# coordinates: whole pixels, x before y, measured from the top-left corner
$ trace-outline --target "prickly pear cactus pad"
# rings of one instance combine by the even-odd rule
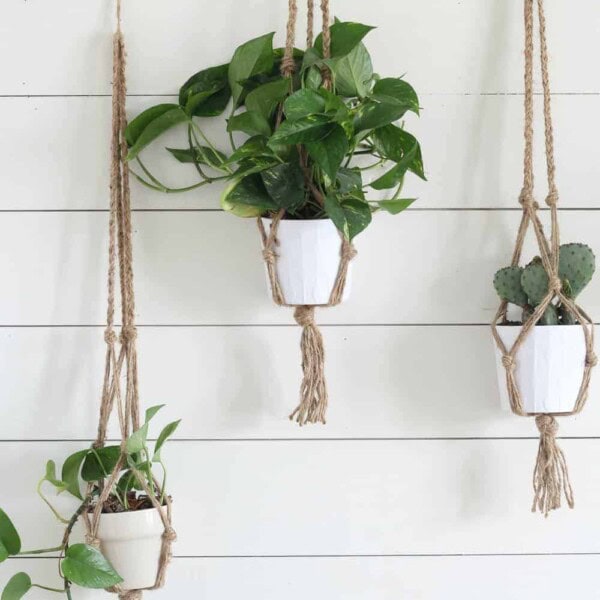
[[[510,266],[499,270],[494,277],[494,286],[499,296],[503,299],[511,303],[524,308],[528,303],[528,299],[527,295],[523,289],[521,283],[523,268],[516,266]]]
[[[595,270],[595,255],[589,246],[579,243],[564,244],[560,246],[559,259],[559,276],[563,282],[563,285],[567,283],[570,288],[567,295],[572,298],[576,298],[591,280]]]

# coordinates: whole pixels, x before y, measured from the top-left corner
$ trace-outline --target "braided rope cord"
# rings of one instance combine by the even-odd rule
[[[597,361],[594,351],[594,335],[593,322],[583,309],[563,292],[558,268],[560,241],[557,205],[558,195],[555,178],[554,138],[553,134],[545,16],[543,0],[524,0],[525,44],[524,151],[523,184],[519,199],[523,210],[511,262],[511,266],[519,266],[525,238],[530,225],[534,232],[543,266],[549,276],[549,288],[547,294],[522,326],[520,332],[511,348],[506,347],[499,334],[497,326],[506,322],[507,300],[502,301],[492,323],[492,330],[495,341],[502,354],[502,363],[505,369],[507,387],[512,413],[521,416],[535,416],[540,435],[540,443],[533,481],[534,492],[533,511],[538,510],[547,516],[549,511],[560,507],[562,493],[570,507],[574,507],[574,498],[564,454],[556,443],[558,425],[554,417],[558,414],[562,416],[580,413],[587,400],[591,371]],[[554,299],[558,299],[577,319],[583,329],[586,349],[586,356],[580,389],[572,412],[545,414],[529,413],[524,410],[520,391],[516,379],[515,371],[517,354],[527,337],[542,317],[547,307]],[[534,105],[533,101],[534,17],[535,5],[537,7],[540,43],[540,58],[543,93],[544,134],[548,191],[545,201],[550,210],[551,220],[551,233],[548,242],[538,212],[540,207],[534,198],[533,140]]]
[[[87,543],[99,548],[98,530],[103,507],[125,464],[125,453],[126,441],[131,432],[139,428],[140,422],[135,316],[135,305],[129,173],[125,160],[127,145],[124,134],[126,126],[126,56],[121,24],[121,0],[116,0],[117,28],[113,40],[113,75],[110,200],[109,223],[107,324],[104,337],[107,346],[98,430],[93,448],[101,448],[105,444],[110,416],[116,409],[121,435],[121,455],[117,464],[105,481],[101,483],[101,492],[91,513],[84,513]],[[160,515],[164,529],[155,585],[149,589],[156,589],[163,586],[171,556],[171,546],[176,537],[171,520],[171,498],[165,494],[165,506],[161,506],[154,492],[147,483],[145,476],[136,469],[131,469]],[[122,325],[119,338],[115,332],[114,327],[117,265],[119,273]],[[121,600],[136,600],[142,597],[142,590],[124,590],[118,585],[106,590],[118,593]],[[122,389],[121,376],[125,372],[125,390]],[[154,487],[158,489],[158,482],[154,480]],[[89,495],[92,486],[87,487]],[[118,341],[121,346],[117,352]]]

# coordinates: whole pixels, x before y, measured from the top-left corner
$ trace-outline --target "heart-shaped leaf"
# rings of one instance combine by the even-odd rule
[[[310,156],[329,178],[331,181],[335,181],[337,172],[348,150],[349,144],[345,133],[343,129],[340,125],[335,124],[329,133],[320,140],[306,143],[306,148]]]
[[[297,120],[310,115],[321,113],[325,112],[325,100],[320,94],[313,90],[305,88],[297,91],[286,99],[284,103],[284,112],[287,119],[291,121]]]
[[[290,91],[290,81],[284,77],[276,80],[266,83],[249,92],[245,101],[246,108],[263,116],[266,120],[270,119],[276,107]]]
[[[142,451],[146,445],[146,443],[148,432],[148,422],[146,421],[140,428],[132,433],[126,442],[126,447],[127,453],[132,454],[137,453]]]
[[[100,551],[93,547],[85,544],[74,544],[67,549],[65,556],[61,563],[61,568],[64,576],[70,581],[82,587],[96,589],[106,588],[117,584],[123,581],[123,580]]]
[[[340,199],[332,194],[327,194],[325,201],[325,209],[326,213],[346,239],[350,241],[368,226],[371,221],[372,214],[370,206],[364,201],[357,198],[352,198]]]
[[[342,96],[353,97],[363,97],[367,95],[369,91],[369,87],[373,74],[373,68],[370,55],[363,43],[359,43],[348,55],[339,59],[333,61],[332,68],[335,80],[336,92]]]
[[[228,73],[229,65],[225,64],[200,71],[191,77],[180,89],[179,98],[180,106],[185,109],[188,114],[201,117],[217,116],[223,112],[231,96],[231,90],[228,81]]]
[[[165,426],[159,435],[155,445],[153,461],[160,461],[160,452],[164,444],[171,435],[175,432],[181,421],[182,420],[177,420]]]
[[[21,541],[17,531],[7,514],[0,508],[0,542],[4,547],[7,553],[12,556],[19,554],[21,550]]]
[[[5,587],[0,598],[0,600],[20,600],[32,587],[30,576],[23,572],[19,572],[12,577],[8,582]]]
[[[351,52],[374,27],[354,22],[342,22],[338,21],[331,25],[330,30],[331,43],[330,44],[330,54],[331,58],[335,58],[344,56]],[[323,55],[323,43],[322,34],[319,34],[315,40],[314,47],[321,57]]]
[[[81,472],[82,479],[87,482],[94,482],[102,479],[111,473],[117,464],[121,454],[120,446],[109,446],[97,449],[93,449],[87,452]]]
[[[374,130],[371,135],[375,148],[381,156],[397,163],[403,162],[406,156],[409,154],[413,157],[407,165],[407,170],[411,171],[424,180],[426,180],[420,146],[418,142],[414,136],[393,124],[390,124]]]
[[[80,473],[82,463],[89,452],[89,450],[83,450],[75,453],[68,457],[63,464],[61,475],[62,479],[66,486],[66,490],[75,497],[82,500],[83,499],[80,487]]]
[[[386,211],[393,215],[398,214],[403,211],[411,205],[417,198],[413,198],[411,199],[396,199],[382,200],[377,202],[377,204],[381,209]]]
[[[412,86],[402,79],[398,78],[383,78],[376,82],[373,88],[372,97],[383,103],[394,104],[401,106],[419,115],[419,101],[416,93]]]
[[[301,169],[297,162],[291,162],[277,165],[261,172],[262,179],[267,192],[278,208],[282,208],[293,212],[301,206],[305,200],[305,194],[304,177]]]
[[[259,113],[250,110],[237,115],[235,115],[229,118],[227,126],[227,131],[231,132],[236,131],[241,131],[251,136],[260,135],[267,137],[271,136],[271,127],[266,119]]]
[[[282,144],[288,145],[295,144],[301,144],[321,139],[330,132],[334,125],[326,115],[310,115],[293,121],[289,120],[284,121],[274,133],[269,140],[269,146],[272,147]]]
[[[268,211],[274,211],[278,208],[267,192],[261,178],[258,174],[253,174],[239,179],[234,179],[226,188],[221,198],[221,205],[224,210],[241,217],[257,217]]]

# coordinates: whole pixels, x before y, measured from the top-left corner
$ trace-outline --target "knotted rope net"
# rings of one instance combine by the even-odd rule
[[[565,457],[556,440],[558,425],[555,415],[566,416],[579,413],[583,408],[587,399],[591,372],[597,361],[594,352],[594,336],[593,321],[563,290],[559,272],[559,257],[560,237],[557,208],[558,194],[555,179],[554,142],[553,135],[545,17],[543,0],[524,0],[525,40],[525,74],[524,181],[519,201],[523,209],[511,265],[519,266],[525,237],[529,227],[533,228],[543,266],[549,278],[548,293],[524,323],[512,347],[507,349],[499,334],[497,326],[507,322],[507,300],[502,301],[492,324],[492,329],[495,341],[502,354],[502,361],[506,374],[506,382],[512,413],[521,416],[534,416],[540,433],[540,443],[533,476],[534,497],[532,511],[538,510],[546,516],[550,510],[559,509],[563,495],[570,509],[574,507],[574,498]],[[537,414],[525,412],[516,379],[515,370],[518,353],[528,335],[542,317],[547,307],[554,299],[558,299],[575,317],[583,329],[586,349],[586,356],[580,387],[573,411],[568,413]],[[545,201],[550,210],[551,224],[550,241],[546,237],[538,214],[539,206],[534,197],[533,152],[533,128],[534,110],[533,101],[534,15],[536,5],[538,14],[541,72],[542,76],[544,129],[548,192]]]
[[[124,467],[130,468],[161,517],[164,529],[155,585],[149,589],[157,589],[164,585],[167,567],[171,558],[171,546],[176,537],[171,520],[171,498],[165,493],[165,506],[161,505],[143,474],[125,463],[127,437],[140,426],[140,409],[139,405],[135,315],[135,300],[133,278],[132,233],[129,176],[128,167],[124,160],[128,150],[124,134],[126,126],[126,59],[124,41],[121,26],[121,4],[117,1],[117,29],[113,39],[113,75],[109,228],[107,325],[105,331],[106,352],[98,431],[93,447],[100,448],[105,444],[110,416],[116,410],[120,429],[121,443],[121,455],[114,469],[104,481],[99,483],[101,492],[94,505],[91,513],[84,513],[87,543],[99,548],[98,530],[103,507]],[[122,325],[119,337],[115,331],[115,312],[117,267],[119,275]],[[137,600],[142,598],[142,590],[125,590],[118,584],[106,591],[118,593],[121,600]],[[158,482],[154,481],[155,489],[159,488]],[[89,485],[88,494],[92,491]]]
[[[299,425],[320,422],[324,424],[328,402],[328,396],[324,370],[324,361],[325,357],[323,339],[315,321],[315,305],[310,305],[295,306],[294,319],[302,327],[301,346],[303,378],[300,393],[300,402],[290,416],[291,420],[296,420]],[[278,227],[281,219],[285,217],[285,209],[271,215],[270,231],[266,231],[261,218],[257,219],[263,247],[263,254],[271,289],[273,300],[278,306],[294,306],[286,302],[278,277],[277,266]],[[328,303],[321,306],[334,306],[339,304],[342,300],[348,275],[349,264],[356,255],[356,250],[350,242],[341,236],[340,264]],[[297,15],[297,0],[289,0],[285,50],[281,65],[281,74],[289,79],[294,75],[295,65],[293,56]],[[329,58],[331,45],[329,0],[322,0],[320,5],[322,16],[322,38],[323,58]],[[306,153],[303,148],[299,147],[301,165],[306,174],[305,181],[309,191],[322,206],[324,201],[321,193],[314,185],[306,168]],[[313,46],[314,11],[313,0],[307,0],[307,48]],[[322,86],[328,89],[331,87],[331,72],[325,67],[322,71]],[[278,116],[278,125],[283,115],[280,109]]]

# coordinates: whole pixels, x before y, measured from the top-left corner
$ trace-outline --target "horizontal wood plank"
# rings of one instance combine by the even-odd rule
[[[522,8],[519,3],[488,0],[434,0],[407,5],[380,0],[346,0],[334,4],[333,11],[341,18],[378,26],[368,41],[377,72],[390,76],[406,74],[420,92],[490,93],[522,91],[522,60],[523,38]],[[124,6],[124,23],[129,53],[129,91],[138,94],[173,94],[190,75],[203,68],[227,62],[238,44],[269,31],[277,31],[276,42],[282,44],[286,18],[286,4],[260,0],[243,8],[233,3],[215,3],[208,0],[178,0],[167,5],[159,1],[132,0]],[[110,92],[111,70],[110,34],[112,30],[113,5],[102,0],[74,3],[68,0],[54,0],[53,4],[41,2],[12,2],[5,7],[0,26],[0,50],[5,56],[18,55],[20,59],[6,61],[0,88],[0,94],[105,94]],[[600,76],[586,65],[585,57],[597,55],[600,50],[600,7],[594,2],[583,2],[575,12],[562,0],[547,1],[548,33],[550,47],[553,89],[562,92],[600,92]],[[303,29],[299,26],[298,45],[304,40]]]
[[[300,378],[299,330],[294,327],[257,327],[141,328],[138,333],[141,398],[146,407],[167,402],[168,406],[156,419],[154,437],[163,425],[176,418],[183,418],[176,436],[181,439],[282,438],[329,438],[535,437],[538,433],[532,420],[518,418],[500,409],[491,336],[487,326],[467,327],[352,327],[323,327],[330,398],[327,426],[298,427],[286,418],[298,401]],[[0,440],[91,439],[95,436],[104,356],[102,328],[0,328],[0,400],[4,412],[11,418],[0,419]],[[579,416],[561,420],[561,436],[597,436],[600,429],[600,412],[597,408],[599,378],[593,377],[588,408]],[[114,423],[110,435],[119,437]]]
[[[531,514],[531,475],[537,451],[537,440],[498,440],[440,441],[300,442],[172,442],[163,454],[169,469],[169,488],[174,497],[174,524],[179,533],[175,554],[182,556],[293,555],[541,553],[600,553],[600,520],[597,509],[600,491],[600,471],[594,467],[594,458],[600,450],[600,440],[562,440],[577,498],[577,510],[561,509],[548,518]],[[62,528],[37,497],[35,489],[48,458],[60,462],[81,443],[0,443],[0,470],[7,493],[1,505],[14,519],[28,546],[49,547],[60,538]],[[65,513],[77,505],[62,495],[55,503]]]
[[[322,323],[352,324],[489,323],[499,303],[492,285],[494,271],[509,263],[520,214],[516,211],[408,212],[395,217],[382,214],[357,242],[359,254],[355,262],[351,299],[341,306],[318,311],[317,320]],[[267,291],[258,235],[254,221],[240,219],[225,213],[135,213],[134,218],[134,243],[138,322],[144,324],[292,324],[291,311],[274,306]],[[4,292],[0,297],[0,325],[76,325],[103,324],[105,317],[107,213],[5,213],[0,220],[0,265]],[[600,225],[600,211],[575,211],[561,214],[562,241],[594,242]],[[595,280],[579,299],[591,315],[600,314],[600,288]],[[528,259],[534,255],[535,247],[530,237],[523,254]]]
[[[108,209],[110,98],[77,97],[73,98],[0,98],[0,161],[11,166],[3,175],[4,193],[0,199],[0,210],[61,210]],[[404,190],[405,197],[418,197],[417,208],[516,208],[522,169],[522,98],[518,96],[482,96],[442,95],[421,97],[423,111],[420,119],[412,116],[407,119],[405,128],[416,133],[422,143],[428,182],[423,182],[414,176],[407,177]],[[600,125],[600,96],[569,96],[554,97],[559,188],[561,192],[561,205],[567,208],[598,208],[597,196],[589,191],[595,188],[600,152],[593,133]],[[133,181],[133,205],[141,209],[218,209],[222,185],[215,184],[183,194],[162,194],[148,189]],[[163,147],[184,147],[187,143],[184,131],[173,131],[143,153],[144,162],[169,187],[183,187],[197,183],[196,171],[189,165],[181,165],[165,151]],[[224,119],[199,121],[207,134],[222,150],[229,151]],[[129,113],[132,117],[150,105],[175,99],[156,97],[129,98]],[[540,126],[536,142],[538,172],[543,173],[544,167]],[[370,191],[370,199],[386,198],[385,192]],[[365,171],[365,182],[375,177],[380,173]]]
[[[208,600],[228,600],[241,595],[248,600],[303,600],[307,597],[328,598],[395,600],[400,597],[404,600],[439,600],[459,597],[465,600],[517,600],[542,597],[546,600],[561,600],[572,595],[574,588],[580,598],[596,598],[597,588],[596,572],[600,561],[599,556],[487,556],[483,557],[465,557],[305,558],[215,558],[209,559],[175,558],[169,569],[166,586],[152,593],[152,599],[171,600],[192,595]],[[60,584],[54,561],[35,559],[31,560],[10,560],[3,568],[0,577],[0,587],[16,569],[26,570],[36,582]],[[106,597],[105,592],[78,589],[77,598],[83,600],[99,600]],[[47,592],[32,590],[27,596],[33,600],[42,600],[48,597]]]

